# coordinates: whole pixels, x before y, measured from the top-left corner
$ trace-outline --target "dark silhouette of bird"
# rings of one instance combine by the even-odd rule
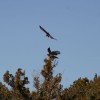
[[[60,51],[51,51],[50,47],[48,48],[48,52],[49,54],[47,55],[56,55],[60,54]]]
[[[60,51],[51,51],[50,47],[47,49],[48,53],[49,54],[47,54],[49,58],[53,60],[54,59],[58,59],[57,55],[60,54]]]
[[[44,32],[45,32],[45,33],[47,37],[52,39],[56,40],[58,39],[56,39],[49,34],[50,33],[46,31],[43,27],[39,25],[40,29]]]
[[[51,51],[50,46],[48,49],[48,52],[50,55]]]

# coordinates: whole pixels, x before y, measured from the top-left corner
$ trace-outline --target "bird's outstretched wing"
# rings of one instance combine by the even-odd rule
[[[50,35],[49,37],[52,39],[57,40],[56,38],[55,38]]]
[[[60,54],[60,51],[52,51],[51,53],[54,55],[56,55]]]
[[[41,26],[39,26],[41,30],[45,32],[47,36],[48,35],[51,35]]]
[[[46,36],[52,38],[50,39],[58,40],[56,39],[49,34],[50,33],[46,31],[43,27],[39,25],[40,29],[44,32],[45,32]]]

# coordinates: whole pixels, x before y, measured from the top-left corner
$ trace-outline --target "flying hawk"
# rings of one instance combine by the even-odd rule
[[[49,32],[47,32],[44,28],[39,25],[40,29],[44,32],[45,32],[45,33],[47,37],[52,39],[56,40],[58,39],[56,39],[49,34]]]

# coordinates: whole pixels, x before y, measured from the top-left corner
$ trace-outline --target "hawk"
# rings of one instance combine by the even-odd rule
[[[47,55],[56,55],[60,54],[60,51],[51,51],[50,47],[48,48],[48,52],[49,54]]]
[[[48,53],[47,55],[51,58],[53,59],[58,58],[57,55],[60,54],[60,51],[51,51],[50,47],[47,49]]]
[[[39,25],[40,29],[44,32],[45,32],[45,33],[47,37],[52,39],[56,40],[58,39],[56,39],[49,34],[50,33],[46,31],[43,27]]]

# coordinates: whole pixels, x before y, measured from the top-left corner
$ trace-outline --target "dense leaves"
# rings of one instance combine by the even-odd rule
[[[51,51],[49,47],[48,49],[48,53],[50,54],[47,54],[47,58],[44,59],[44,64],[40,74],[41,74],[43,80],[41,82],[39,76],[35,76],[33,77],[33,81],[35,89],[36,90],[30,91],[26,86],[26,84],[30,84],[29,83],[28,77],[25,75],[25,71],[22,71],[21,67],[20,69],[19,67],[14,76],[13,74],[12,74],[8,71],[5,72],[3,76],[3,81],[10,86],[10,88],[4,85],[3,84],[1,81],[0,86],[0,100],[100,100],[100,75],[99,77],[96,73],[92,80],[90,80],[86,77],[84,78],[80,78],[77,80],[75,80],[69,88],[63,88],[63,85],[60,83],[62,78],[62,74],[60,73],[54,76],[54,68],[57,67],[58,62],[56,60],[59,53],[60,55],[60,52],[58,51]],[[67,79],[66,82],[68,81]]]

